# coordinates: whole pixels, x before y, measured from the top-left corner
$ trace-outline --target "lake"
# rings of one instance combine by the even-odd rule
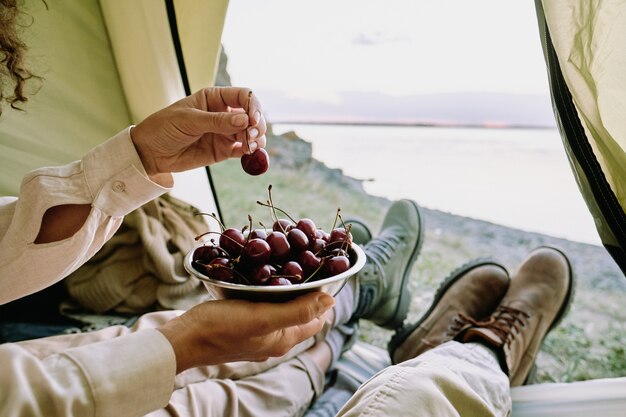
[[[295,125],[280,124],[272,126],[276,134],[292,130],[302,138],[312,143],[314,157],[332,168],[341,168],[346,175],[363,180],[367,193],[392,199],[409,198],[423,206],[520,229],[592,244],[600,244],[593,221],[579,192],[565,154],[558,131],[554,129],[504,129],[332,125]]]

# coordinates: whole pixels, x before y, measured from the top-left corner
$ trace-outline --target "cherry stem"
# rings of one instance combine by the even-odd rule
[[[273,203],[272,194],[272,184],[269,184],[268,189],[268,195],[269,197],[268,202],[270,205],[270,206],[275,218],[275,221],[279,223],[279,228],[280,226],[283,231],[283,233],[287,233],[286,232],[278,220],[277,214],[276,213],[276,209]]]
[[[245,137],[246,143],[248,150],[248,154],[252,154],[249,142],[249,134],[248,127],[246,127],[245,133]],[[252,91],[249,91],[245,110],[249,117],[250,104],[252,95]]]
[[[210,213],[198,212],[193,215],[201,215],[208,216],[212,218],[217,221],[220,227],[222,232],[226,229],[225,225],[220,220],[215,213]]]
[[[208,232],[203,233],[195,237],[195,240],[199,240],[202,237],[209,234],[218,234],[230,240],[243,248],[246,245],[243,245],[240,243],[236,241],[227,235],[222,234],[224,233],[212,231],[208,231]]]
[[[246,247],[250,239],[252,230],[252,218],[250,214],[248,214],[249,225],[244,226],[247,228],[249,227],[249,232],[246,237],[246,241],[244,245]],[[242,232],[243,234],[243,229]]]
[[[341,210],[342,209],[338,208],[336,214],[331,231],[335,229],[337,222],[340,216],[340,212]]]
[[[324,264],[325,258],[322,258],[320,262],[320,264],[316,269],[316,270],[311,273],[302,283],[303,284],[307,282],[316,275],[318,271],[322,268]]]

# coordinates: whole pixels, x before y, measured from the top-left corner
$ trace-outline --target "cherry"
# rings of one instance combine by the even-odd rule
[[[289,261],[283,265],[281,273],[283,275],[292,283],[299,283],[303,278],[303,270],[300,264],[294,261]]]
[[[217,257],[222,256],[225,254],[223,249],[215,245],[204,245],[206,246],[201,246],[196,249],[193,254],[193,261],[202,263],[207,264],[212,260]]]
[[[266,150],[262,148],[258,148],[253,152],[249,154],[244,154],[241,158],[241,164],[244,171],[250,175],[256,176],[264,173],[268,170],[269,166],[269,156]]]
[[[345,228],[341,227],[332,230],[329,237],[329,243],[340,242],[347,242],[347,244],[351,244],[352,242],[352,237],[351,233],[347,232]]]
[[[243,250],[243,257],[245,261],[252,265],[257,265],[266,264],[269,260],[271,256],[271,247],[265,240],[257,238],[249,240],[245,246]]]
[[[264,265],[260,265],[253,269],[249,276],[251,281],[255,285],[262,285],[266,283],[270,280],[271,276],[277,272],[271,265],[266,264]]]
[[[250,234],[250,238],[252,239],[257,238],[265,240],[267,237],[267,233],[265,229],[254,229]]]
[[[266,241],[271,249],[271,258],[276,261],[279,262],[286,260],[290,254],[291,247],[285,234],[281,233],[283,232],[274,231],[267,236]]]
[[[330,256],[341,256],[348,257],[348,254],[344,249],[340,248],[333,248],[329,253]]]
[[[244,246],[246,239],[241,231],[233,228],[225,229],[220,236],[219,243],[220,247],[226,251],[232,257],[238,256],[241,252]]]
[[[331,276],[337,275],[344,272],[350,268],[350,263],[349,259],[345,256],[334,256],[327,259],[324,265],[324,267],[328,275]]]
[[[302,267],[307,276],[313,273],[320,267],[321,263],[321,258],[315,255],[313,251],[308,250],[301,253],[298,257],[298,262]]]
[[[317,229],[315,224],[312,220],[307,218],[303,218],[298,221],[296,225],[296,228],[302,230],[309,239],[310,240],[312,240],[316,238]]]
[[[310,242],[310,248],[309,246],[310,251],[314,253],[314,254],[318,254],[322,252],[325,248],[327,244],[326,240],[321,239],[317,238]]]
[[[297,254],[308,249],[309,244],[309,240],[305,233],[301,229],[294,228],[287,233],[287,238],[291,247],[292,253]]]
[[[212,278],[223,281],[232,282],[234,279],[234,273],[232,269],[232,264],[228,258],[219,257],[212,260],[209,264],[206,269],[206,275]]]
[[[277,219],[273,224],[272,230],[279,232],[287,233],[288,232],[292,229],[294,228],[294,224],[289,220],[285,219]]]
[[[272,277],[268,283],[268,285],[272,286],[291,285],[293,283],[286,278],[282,277],[274,277],[273,279]]]

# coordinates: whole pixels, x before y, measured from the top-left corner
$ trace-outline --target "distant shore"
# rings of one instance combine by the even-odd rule
[[[321,120],[312,121],[300,120],[270,120],[273,125],[317,125],[340,126],[373,126],[396,127],[427,127],[440,128],[497,129],[536,129],[540,130],[551,129],[556,129],[555,125],[522,125],[502,123],[490,123],[468,124],[449,122],[440,122],[436,123],[430,122],[408,122],[370,121],[343,121]]]

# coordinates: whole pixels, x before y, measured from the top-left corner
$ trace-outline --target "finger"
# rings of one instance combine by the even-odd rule
[[[262,108],[258,99],[253,93],[250,97],[250,102],[248,102],[251,91],[249,88],[235,87],[215,87],[215,88],[204,89],[207,101],[208,109],[216,111],[226,111],[229,107],[234,109],[239,108],[245,109],[252,118],[257,112],[262,115]],[[257,120],[255,118],[254,123],[256,124]]]
[[[282,356],[288,353],[291,348],[307,339],[312,337],[318,333],[324,328],[325,320],[324,318],[316,318],[305,324],[283,329],[276,334],[276,341],[272,343],[272,350],[270,353],[271,356]]]
[[[267,131],[267,124],[264,116],[260,115],[257,123],[255,124],[253,120],[251,118],[251,127],[247,128],[251,131],[252,129],[256,129],[259,133],[259,135],[265,135]]]
[[[245,130],[248,124],[248,116],[244,114],[239,114],[227,112],[207,112],[200,110],[195,110],[191,109],[188,113],[188,117],[186,119],[186,123],[184,123],[185,133],[194,136],[202,135],[206,133],[216,133],[224,135],[234,135]]]
[[[304,325],[319,317],[334,305],[334,299],[329,294],[318,292],[307,294],[285,303],[264,303],[264,310],[260,314],[256,316],[256,325],[260,334],[273,332],[279,330],[295,326]]]

